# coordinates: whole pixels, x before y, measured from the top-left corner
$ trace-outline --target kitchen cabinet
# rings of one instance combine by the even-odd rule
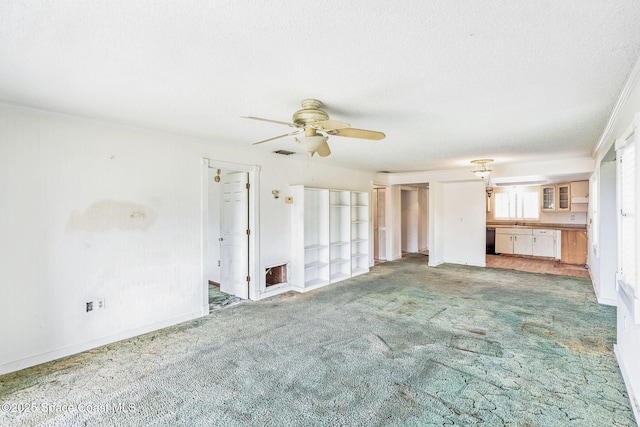
[[[561,234],[561,260],[563,263],[579,265],[585,265],[587,261],[587,250],[588,242],[586,230],[563,230]]]
[[[556,211],[556,186],[554,185],[541,186],[541,211]]]
[[[571,194],[571,212],[586,212],[588,208],[589,182],[587,181],[580,181],[576,182],[572,182],[570,194]]]
[[[532,256],[549,257],[556,257],[556,230],[538,229],[533,229]]]
[[[513,243],[514,245],[513,253],[520,255],[532,255],[532,248],[533,238],[532,234],[515,234]],[[531,230],[528,231],[531,233]]]
[[[496,253],[507,254],[532,255],[532,244],[533,240],[532,231],[530,228],[496,228],[496,240],[495,249]]]
[[[513,235],[509,234],[501,233],[498,232],[499,229],[496,229],[495,240],[495,252],[498,254],[513,254]]]
[[[292,247],[292,284],[299,289],[310,290],[346,279],[369,271],[369,212],[368,193],[338,190],[311,188],[297,185],[290,188],[293,201],[291,221],[292,231],[291,239]]]
[[[557,204],[556,211],[569,211],[571,207],[571,186],[568,182],[567,184],[559,184],[556,186],[557,190]]]
[[[557,230],[544,229],[497,227],[495,239],[495,253],[507,254],[524,255],[556,258],[557,238]]]

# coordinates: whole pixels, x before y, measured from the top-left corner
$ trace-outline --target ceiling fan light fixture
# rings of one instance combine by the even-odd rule
[[[300,144],[303,150],[311,157],[320,149],[322,145],[326,143],[328,137],[320,135],[313,136],[303,136],[294,138],[295,141]]]

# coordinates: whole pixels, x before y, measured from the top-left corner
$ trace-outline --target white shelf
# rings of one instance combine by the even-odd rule
[[[332,259],[331,262],[332,265],[344,263],[347,263],[351,261],[350,259],[340,258],[334,258],[336,259]]]
[[[335,241],[337,242],[332,242],[331,245],[332,247],[345,245],[349,245],[351,243],[348,241]]]
[[[328,263],[319,261],[315,261],[307,264],[305,264],[305,270],[307,270],[315,268],[320,268],[325,267],[329,265]]]
[[[329,247],[326,245],[313,245],[311,246],[307,246],[303,249],[306,251],[310,251],[315,250],[325,249]]]
[[[314,279],[305,282],[305,288],[316,287],[324,286],[329,284],[329,280],[319,279]]]

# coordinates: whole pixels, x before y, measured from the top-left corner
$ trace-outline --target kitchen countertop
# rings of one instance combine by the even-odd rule
[[[543,223],[519,222],[505,221],[497,222],[487,222],[486,225],[488,227],[503,228],[516,228],[549,229],[557,230],[576,231],[586,231],[586,224],[561,224]]]

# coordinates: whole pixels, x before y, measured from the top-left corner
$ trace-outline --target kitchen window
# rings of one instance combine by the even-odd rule
[[[494,219],[503,220],[515,220],[524,219],[535,220],[539,219],[539,187],[526,187],[513,187],[506,189],[502,189],[495,193]]]

